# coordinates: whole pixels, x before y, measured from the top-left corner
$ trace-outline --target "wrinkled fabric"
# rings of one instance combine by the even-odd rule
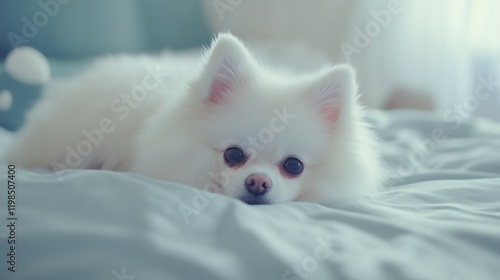
[[[1,164],[0,202],[1,244],[0,279],[68,279],[201,279],[382,279],[386,280],[425,279],[447,280],[478,279],[499,279],[500,269],[500,126],[484,120],[463,120],[460,125],[437,116],[407,111],[389,112],[372,112],[367,116],[381,139],[381,150],[390,175],[387,188],[378,198],[324,205],[301,202],[259,206],[250,206],[231,198],[197,191],[190,187],[151,179],[133,174],[93,170],[70,171],[58,176],[45,171],[16,168],[16,272],[7,271],[6,255],[8,251],[7,211],[7,163]],[[1,135],[4,140],[10,135]]]

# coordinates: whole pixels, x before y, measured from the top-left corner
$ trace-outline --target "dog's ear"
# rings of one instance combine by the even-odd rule
[[[212,44],[207,54],[204,69],[204,73],[202,79],[202,89],[205,95],[205,103],[212,104],[219,104],[224,101],[227,96],[232,92],[236,91],[236,89],[244,86],[250,74],[250,65],[253,59],[251,55],[242,42],[230,34],[219,34]]]
[[[309,100],[312,100],[313,107],[317,110],[326,122],[333,124],[345,113],[351,109],[357,97],[357,88],[355,71],[350,65],[344,64],[328,68],[322,71],[318,75],[313,81],[311,87],[308,91],[308,94],[313,94],[312,99],[309,95]]]

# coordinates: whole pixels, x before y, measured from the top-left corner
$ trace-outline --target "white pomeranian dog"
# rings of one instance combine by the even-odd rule
[[[244,44],[230,34],[219,34],[202,58],[166,53],[159,56],[119,56],[102,59],[87,71],[71,79],[53,82],[45,89],[42,99],[29,114],[9,157],[10,161],[28,168],[47,168],[62,173],[69,169],[102,169],[136,173],[163,180],[181,183],[236,198],[249,204],[266,204],[296,201],[326,202],[353,197],[376,195],[383,181],[383,170],[376,145],[376,140],[368,125],[363,120],[363,112],[358,100],[355,72],[349,65],[326,66],[317,72],[297,75],[264,65],[254,57]]]

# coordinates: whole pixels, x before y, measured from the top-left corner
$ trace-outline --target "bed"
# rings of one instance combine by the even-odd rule
[[[15,229],[15,272],[9,271],[10,231],[7,226],[7,180],[8,162],[1,163],[0,229],[2,260],[0,267],[0,279],[74,280],[85,279],[197,279],[201,280],[244,279],[372,279],[396,280],[415,279],[437,280],[498,279],[500,272],[500,125],[483,119],[465,119],[448,122],[439,115],[409,111],[371,112],[367,116],[381,139],[383,156],[392,177],[380,198],[324,205],[296,202],[275,205],[251,206],[227,197],[202,192],[187,186],[154,180],[133,174],[94,170],[69,171],[61,178],[44,170],[26,170],[16,166]],[[15,137],[11,132],[1,130],[0,143],[2,148]]]

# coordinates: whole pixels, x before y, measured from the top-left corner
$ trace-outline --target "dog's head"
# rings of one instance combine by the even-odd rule
[[[351,192],[350,188],[371,190],[377,184],[379,167],[376,154],[373,150],[373,137],[360,119],[360,109],[357,103],[357,87],[353,69],[346,65],[324,68],[316,73],[293,77],[279,74],[259,64],[240,41],[231,35],[223,34],[218,37],[207,52],[202,70],[190,87],[183,100],[176,106],[170,106],[163,115],[155,117],[146,130],[147,137],[141,139],[143,155],[139,146],[139,159],[142,172],[154,177],[192,185],[207,190],[222,193],[250,204],[266,204],[298,200],[323,201]],[[366,184],[365,188],[356,184]]]

